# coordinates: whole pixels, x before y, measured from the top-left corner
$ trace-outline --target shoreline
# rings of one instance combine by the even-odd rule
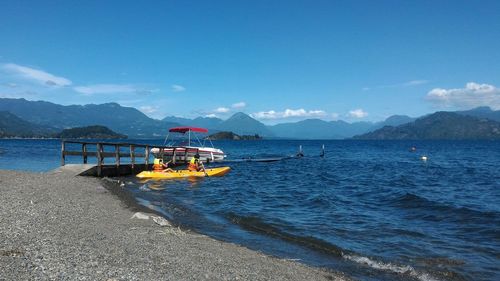
[[[0,226],[0,236],[5,238],[0,241],[0,279],[75,279],[108,280],[246,280],[351,280],[345,274],[321,268],[312,267],[293,261],[276,258],[235,244],[224,242],[187,230],[182,230],[163,219],[165,227],[153,222],[154,212],[120,196],[116,192],[110,191],[100,179],[87,177],[74,176],[64,172],[37,173],[0,170],[0,210],[2,214]]]

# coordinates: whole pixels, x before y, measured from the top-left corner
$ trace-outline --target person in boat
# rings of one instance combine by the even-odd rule
[[[192,159],[191,157],[191,159],[188,165],[188,170],[191,171],[201,171],[203,168],[201,163],[199,159],[200,157],[200,156],[197,152]]]
[[[153,171],[156,172],[173,172],[173,168],[172,170],[169,166],[169,164],[172,162],[170,161],[165,164],[161,159],[155,158],[153,163]]]

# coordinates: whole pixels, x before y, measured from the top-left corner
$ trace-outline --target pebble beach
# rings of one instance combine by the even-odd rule
[[[295,261],[280,259],[233,244],[221,241],[172,225],[166,220],[125,201],[105,188],[102,179],[77,176],[66,172],[32,173],[0,170],[0,280],[351,280],[342,273],[307,266]]]

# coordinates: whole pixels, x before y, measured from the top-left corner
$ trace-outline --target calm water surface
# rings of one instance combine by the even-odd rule
[[[224,150],[230,158],[292,156],[302,144],[306,157],[271,163],[255,163],[245,162],[227,163],[233,170],[225,177],[194,180],[156,181],[139,181],[133,177],[125,178],[126,190],[135,196],[139,203],[161,212],[171,220],[216,238],[233,242],[277,256],[344,271],[361,280],[500,280],[500,150],[500,142],[394,141],[269,141],[216,142],[216,146]],[[60,142],[55,140],[0,140],[0,169],[15,169],[37,171],[46,171],[59,166]],[[318,157],[322,143],[326,145],[326,158]],[[417,146],[417,152],[408,151],[411,146]],[[429,158],[426,162],[419,159],[423,154]]]

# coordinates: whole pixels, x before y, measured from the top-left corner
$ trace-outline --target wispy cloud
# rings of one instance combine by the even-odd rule
[[[54,75],[45,71],[24,66],[11,63],[6,64],[2,64],[2,68],[10,74],[17,75],[24,79],[40,83],[41,84],[49,86],[68,86],[72,84],[70,80],[66,78]]]
[[[230,111],[230,109],[226,107],[220,107],[216,109],[215,108],[214,112],[219,113],[226,113]]]
[[[246,107],[246,103],[244,102],[240,102],[232,104],[232,106],[231,107],[236,109],[241,108],[242,108]]]
[[[6,93],[0,92],[0,98],[25,98],[31,100],[35,99],[38,94],[39,93],[32,91],[28,90],[26,91],[22,91],[11,93]]]
[[[200,110],[199,113],[206,117],[215,117],[219,118],[221,115],[223,116],[235,111],[235,110],[243,108],[246,106],[246,102],[237,102],[239,103],[235,103],[230,106],[221,106],[217,108],[210,111],[208,111]]]
[[[412,80],[401,83],[385,85],[379,85],[371,87],[365,87],[361,89],[364,91],[368,91],[374,89],[394,88],[399,88],[415,86],[421,85],[429,83],[429,81],[427,80]]]
[[[469,82],[462,88],[451,89],[435,88],[428,92],[426,99],[439,106],[447,107],[466,108],[481,106],[489,106],[495,109],[500,109],[500,88],[487,84],[481,84],[473,82]]]
[[[0,85],[10,88],[16,88],[19,86],[15,83],[3,83]]]
[[[427,80],[412,80],[407,82],[406,82],[401,85],[404,86],[412,86],[421,85],[429,83],[429,81]]]
[[[171,90],[174,92],[182,92],[186,90],[186,88],[180,85],[173,84],[172,86],[171,84]]]
[[[158,112],[159,107],[157,106],[141,106],[140,105],[139,110],[142,112],[149,115],[150,114],[152,114]]]
[[[355,109],[350,111],[349,110],[348,116],[352,118],[363,118],[365,117],[369,114],[362,109]]]
[[[251,117],[263,120],[268,119],[279,119],[307,117],[324,117],[328,114],[322,110],[310,110],[308,111],[302,108],[300,109],[287,109],[283,111],[276,111],[274,110],[257,112],[250,115],[253,116]]]
[[[145,89],[134,85],[128,84],[93,84],[95,85],[79,86],[72,88],[77,92],[87,95],[98,94],[126,93],[149,94],[156,90]]]

